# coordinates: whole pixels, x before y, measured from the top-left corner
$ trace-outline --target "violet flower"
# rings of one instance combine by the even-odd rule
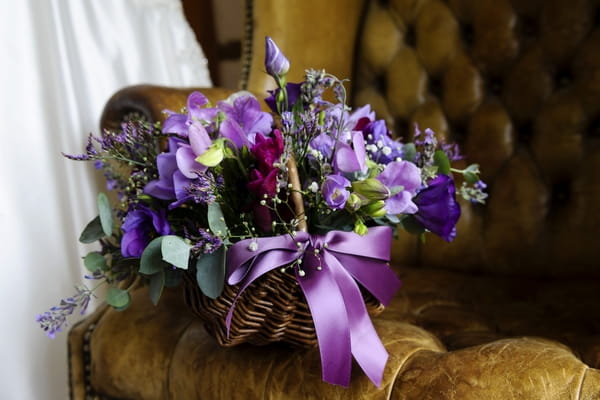
[[[283,76],[288,72],[290,65],[289,61],[283,54],[279,48],[271,38],[268,35],[265,39],[265,62],[264,62],[267,73],[276,79]]]
[[[365,173],[367,170],[366,159],[367,161],[367,156],[362,132],[356,131],[352,133],[352,146],[342,142],[338,142],[336,145],[333,162],[334,171],[337,173],[341,172],[346,173],[351,173],[358,172]]]
[[[343,209],[350,194],[350,193],[346,188],[350,186],[350,181],[341,175],[333,174],[326,177],[321,187],[321,191],[326,204],[331,208],[335,210]]]
[[[176,198],[174,187],[173,176],[177,170],[176,151],[183,140],[172,137],[169,139],[168,152],[162,153],[157,156],[156,161],[159,175],[158,179],[150,181],[144,188],[144,193],[159,199],[166,200],[171,200]]]
[[[260,104],[256,98],[248,92],[243,92],[232,97],[225,101],[218,102],[217,108],[226,116],[225,120],[221,123],[219,132],[221,136],[232,141],[239,150],[244,146],[250,147],[255,144],[255,139],[258,134],[265,136],[271,132],[273,120],[271,114],[261,110]]]
[[[286,110],[292,110],[297,101],[301,94],[302,83],[287,83],[285,87],[287,94],[287,106]],[[274,90],[270,90],[266,91],[271,95],[269,97],[265,98],[265,102],[273,112],[278,113],[276,99],[281,90],[279,88]]]
[[[73,314],[77,307],[79,307],[81,315],[85,314],[91,298],[92,292],[84,286],[76,287],[76,293],[74,296],[61,300],[60,304],[41,314],[36,317],[36,321],[45,332],[48,337],[54,339],[57,332],[61,331],[63,327],[67,325],[67,317]]]
[[[454,182],[450,176],[446,175],[439,175],[430,181],[427,187],[423,189],[417,194],[413,200],[418,207],[418,211],[414,216],[417,221],[425,228],[441,237],[450,243],[456,235],[456,224],[461,214],[460,206],[456,200]]]
[[[378,121],[369,122],[362,130],[367,143],[366,149],[370,154],[373,161],[382,164],[387,164],[402,157],[402,145],[400,142],[393,140],[391,136],[384,120],[376,120]]]
[[[144,205],[138,205],[136,209],[130,210],[125,217],[121,228],[124,233],[121,242],[121,252],[124,257],[140,257],[148,244],[157,235],[168,235],[172,233],[170,226],[166,218],[166,210],[155,211]]]
[[[385,201],[385,208],[388,215],[411,214],[417,212],[417,205],[411,200],[416,193],[417,189],[421,187],[421,174],[419,168],[407,161],[395,161],[386,165],[384,171],[375,178],[390,188],[390,195]]]
[[[181,136],[187,137],[189,128],[194,121],[201,123],[207,121],[213,121],[216,116],[218,111],[216,108],[206,107],[209,103],[208,99],[201,92],[193,92],[188,96],[187,103],[187,114],[180,114],[167,110],[163,111],[169,115],[163,123],[162,133],[175,133]]]

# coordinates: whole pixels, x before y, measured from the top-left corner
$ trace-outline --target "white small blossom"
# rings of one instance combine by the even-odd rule
[[[319,189],[319,187],[316,181],[314,181],[308,186],[309,190],[313,193],[317,193]]]

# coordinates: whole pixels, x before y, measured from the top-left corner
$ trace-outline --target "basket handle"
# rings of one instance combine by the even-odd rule
[[[290,156],[286,164],[288,173],[288,181],[291,185],[291,191],[290,198],[294,210],[295,218],[298,219],[298,230],[300,231],[307,232],[307,224],[306,217],[301,189],[301,185],[296,162],[294,157]]]

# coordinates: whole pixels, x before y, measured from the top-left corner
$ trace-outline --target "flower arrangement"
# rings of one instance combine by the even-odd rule
[[[348,338],[345,349],[321,349],[324,381],[347,385],[352,354],[361,365],[365,352],[380,352],[377,368],[362,366],[373,382],[379,384],[387,356],[370,324],[371,339],[361,346],[353,343],[352,321],[365,312],[357,300],[347,301],[358,292],[356,281],[386,303],[401,284],[388,266],[392,234],[401,229],[417,235],[431,232],[450,242],[454,238],[460,210],[456,194],[476,203],[486,199],[477,164],[463,169],[451,168],[451,162],[461,158],[457,145],[438,143],[432,130],[415,128],[414,143],[394,141],[384,120],[377,120],[369,104],[353,110],[346,105],[345,82],[321,70],[307,70],[303,83],[286,83],[289,62],[270,38],[266,38],[265,70],[278,84],[265,101],[273,112],[264,112],[254,94],[239,92],[213,106],[204,95],[196,91],[187,98],[187,106],[180,112],[168,111],[163,125],[137,121],[124,122],[121,132],[105,131],[98,137],[90,135],[85,153],[67,158],[92,162],[105,173],[108,189],[117,191],[118,203],[113,209],[105,193],[98,196],[99,215],[85,227],[79,241],[86,243],[99,241],[102,248],[85,256],[84,263],[89,272],[85,277],[107,285],[106,302],[120,311],[129,305],[129,288],[122,284],[137,275],[150,284],[150,297],[156,305],[164,288],[180,284],[184,272],[194,271],[203,295],[217,299],[226,284],[241,283],[242,290],[261,275],[270,271],[295,274],[311,308],[321,347],[321,336]],[[51,338],[66,324],[66,318],[79,307],[83,314],[95,289],[80,286],[75,294],[36,319]],[[319,310],[321,302],[336,302],[345,316],[339,332],[325,321],[332,316]],[[335,290],[320,292],[318,287],[329,273]],[[456,188],[454,174],[463,175],[463,183]]]

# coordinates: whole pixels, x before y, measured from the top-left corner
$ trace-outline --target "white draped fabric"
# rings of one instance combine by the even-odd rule
[[[180,0],[0,0],[0,89],[1,95],[0,188],[0,292],[1,322],[0,399],[68,399],[66,348],[66,332],[59,333],[54,340],[48,339],[34,321],[36,316],[74,292],[74,284],[81,282],[83,272],[81,258],[87,251],[76,243],[81,230],[96,213],[95,195],[103,183],[91,164],[66,160],[60,153],[83,153],[87,133],[98,132],[98,121],[104,104],[111,94],[128,84],[149,83],[176,86],[211,86],[204,56],[184,18]]]

